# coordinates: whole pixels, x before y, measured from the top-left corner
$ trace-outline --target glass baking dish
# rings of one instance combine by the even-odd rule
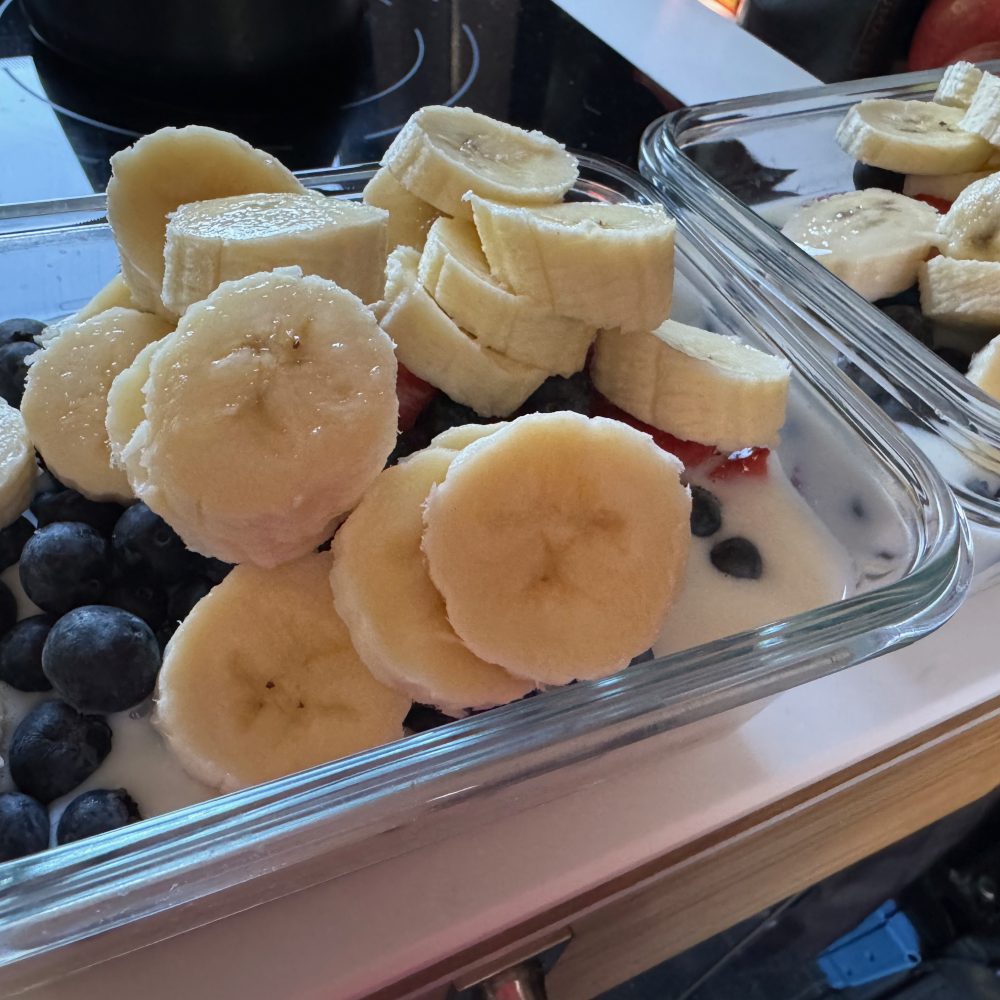
[[[790,360],[793,371],[789,416],[779,454],[807,500],[848,552],[852,575],[849,595],[840,602],[632,668],[600,682],[571,685],[293,776],[205,802],[0,867],[0,993],[4,996],[233,913],[488,822],[491,816],[557,797],[571,788],[565,768],[663,731],[751,702],[914,641],[945,622],[960,604],[972,577],[968,527],[954,499],[931,465],[842,374],[824,364],[800,319],[753,287],[685,219],[679,236],[674,315],[734,334]],[[80,306],[119,266],[100,197],[8,210],[0,231],[0,300],[8,313],[51,318]],[[583,157],[577,198],[654,203],[658,192],[635,174],[611,162]],[[303,175],[309,185],[339,197],[356,198],[376,167],[365,166]]]
[[[642,140],[641,171],[662,189],[673,212],[707,218],[746,252],[750,271],[785,298],[832,344],[831,359],[854,364],[855,378],[896,415],[903,414],[901,425],[931,456],[971,517],[990,526],[1000,524],[1000,403],[990,398],[931,350],[858,295],[777,231],[790,211],[803,201],[855,188],[851,174],[856,163],[835,142],[835,129],[851,105],[870,98],[931,99],[943,70],[925,72],[837,84],[694,107],[664,116],[648,128]],[[794,288],[794,295],[784,297],[780,288]],[[984,63],[995,70],[1000,63]]]

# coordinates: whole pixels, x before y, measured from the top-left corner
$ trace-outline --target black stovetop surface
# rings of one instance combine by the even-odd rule
[[[603,154],[634,166],[640,135],[648,123],[678,103],[550,0],[369,0],[360,28],[351,40],[337,86],[281,94],[273,101],[250,100],[211,107],[189,97],[136,95],[135,89],[111,75],[83,71],[51,53],[33,37],[17,0],[0,5],[0,135],[6,125],[20,125],[17,163],[8,163],[0,178],[13,192],[0,191],[0,201],[12,202],[17,172],[39,169],[38,157],[51,155],[52,134],[47,137],[48,147],[32,148],[32,130],[9,116],[54,115],[59,127],[48,130],[71,148],[93,190],[102,190],[108,179],[108,158],[140,135],[163,125],[199,122],[225,128],[274,153],[294,170],[376,160],[411,113],[424,104],[463,105],[528,128],[539,128],[573,148]]]

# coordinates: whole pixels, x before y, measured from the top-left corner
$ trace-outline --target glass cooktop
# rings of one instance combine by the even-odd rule
[[[229,130],[274,153],[294,170],[377,160],[411,113],[424,104],[465,105],[528,128],[539,128],[573,148],[607,155],[634,165],[643,127],[679,103],[550,0],[369,0],[356,32],[337,56],[339,71],[335,85],[221,104],[168,92],[141,96],[131,80],[82,68],[52,53],[34,37],[18,0],[0,2],[0,131],[6,150],[0,161],[0,202],[11,203],[85,194],[104,189],[109,177],[108,157],[146,132],[168,124],[206,123]]]

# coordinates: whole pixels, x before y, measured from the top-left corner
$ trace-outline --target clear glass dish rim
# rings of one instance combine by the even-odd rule
[[[669,206],[676,209],[687,201],[694,212],[707,218],[726,236],[752,255],[747,260],[754,275],[769,282],[800,316],[823,328],[825,337],[863,366],[887,390],[912,411],[928,430],[970,460],[1000,474],[1000,404],[985,395],[915,338],[900,337],[896,325],[783,236],[684,154],[683,137],[698,129],[713,130],[756,119],[798,118],[875,98],[922,98],[932,93],[944,70],[936,69],[720,101],[670,112],[648,126],[640,143],[640,168],[644,176],[666,191]],[[949,482],[965,510],[976,521],[991,526],[1000,525],[1000,499],[991,500],[969,489],[964,482]],[[927,409],[945,424],[927,426],[914,406]],[[988,61],[979,65],[1000,72],[1000,61]]]
[[[554,772],[654,734],[763,697],[860,662],[913,641],[942,624],[958,608],[971,580],[972,564],[968,526],[950,491],[926,460],[868,400],[859,399],[842,373],[829,369],[792,319],[762,301],[760,307],[785,354],[874,454],[915,490],[915,517],[921,520],[919,546],[911,572],[892,584],[792,618],[638,667],[594,684],[570,686],[548,696],[517,703],[299,774],[201,803],[112,833],[0,866],[0,982],[18,988],[68,973],[304,886],[273,886],[203,917],[189,916],[186,925],[152,933],[141,922],[183,905],[220,895],[322,857],[324,873],[309,884],[335,877],[403,851],[392,836],[425,822],[445,820],[448,836],[481,822],[491,793]],[[627,188],[634,201],[661,202],[662,196],[633,171],[611,161],[581,155],[583,172]],[[372,176],[377,164],[303,174],[310,187],[349,187]],[[103,213],[103,196],[29,206],[20,214]],[[681,221],[685,238],[700,252],[698,233]],[[352,851],[364,842],[366,855],[361,863]]]

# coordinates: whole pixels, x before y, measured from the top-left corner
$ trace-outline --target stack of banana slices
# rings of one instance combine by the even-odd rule
[[[594,384],[612,403],[655,428],[725,451],[775,444],[783,420],[790,374],[786,363],[723,336],[670,321],[675,226],[660,207],[564,201],[579,175],[576,160],[553,140],[460,108],[430,107],[413,115],[357,204],[308,193],[280,163],[232,135],[197,126],[155,132],[113,158],[107,210],[121,258],[121,273],[81,311],[47,329],[29,372],[17,440],[31,438],[54,476],[92,499],[145,500],[195,551],[240,565],[187,616],[166,648],[153,719],[187,771],[223,791],[287,773],[399,737],[412,698],[455,715],[516,700],[537,688],[609,675],[652,646],[682,580],[690,541],[690,495],[680,462],[625,422],[561,412],[451,428],[400,464],[384,468],[397,436],[397,363],[486,419],[511,417],[546,378],[591,369]]]
[[[902,176],[901,192],[872,188],[832,196],[800,207],[782,228],[787,235],[868,300],[888,299],[919,282],[921,311],[930,319],[961,326],[976,326],[995,331],[1000,325],[1000,174],[993,172],[1000,168],[1000,78],[964,61],[947,67],[931,102],[884,99],[863,101],[852,107],[838,128],[837,139],[843,149],[864,164]],[[974,357],[968,378],[1000,399],[1000,372],[993,369],[1000,352],[991,346]]]

